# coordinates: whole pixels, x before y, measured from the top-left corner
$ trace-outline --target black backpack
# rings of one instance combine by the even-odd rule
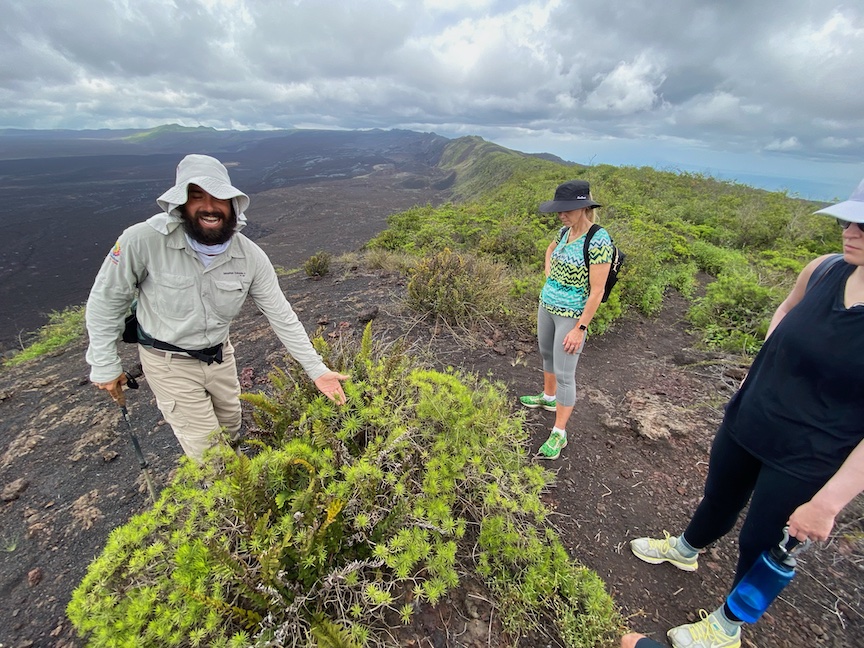
[[[601,301],[606,303],[612,289],[617,283],[620,269],[626,257],[627,256],[616,247],[613,240],[613,252],[610,270],[605,286],[603,296]],[[586,266],[589,272],[589,286],[590,284],[589,245],[592,237],[601,227],[593,223],[586,234],[583,253]]]
[[[131,305],[130,312],[125,318],[124,323],[124,329],[121,338],[123,342],[128,343],[137,344],[139,341],[139,327],[137,317],[137,300],[133,300]]]

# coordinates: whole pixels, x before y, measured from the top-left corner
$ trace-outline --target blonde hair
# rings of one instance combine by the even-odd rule
[[[588,209],[589,213],[587,217],[592,224],[596,222],[596,218],[595,213],[599,207],[590,207]],[[593,195],[590,190],[588,195],[589,199],[593,201]]]

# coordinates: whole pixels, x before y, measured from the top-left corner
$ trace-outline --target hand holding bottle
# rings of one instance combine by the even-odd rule
[[[836,513],[819,501],[817,497],[798,507],[789,518],[787,524],[789,528],[789,535],[803,542],[807,540],[816,541],[826,541],[834,525]]]

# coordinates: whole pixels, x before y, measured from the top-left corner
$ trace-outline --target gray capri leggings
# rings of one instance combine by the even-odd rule
[[[543,359],[543,372],[555,374],[557,385],[556,401],[564,407],[571,407],[575,405],[576,395],[575,373],[587,335],[583,337],[583,342],[578,351],[573,354],[566,353],[563,347],[564,336],[576,326],[578,319],[551,314],[541,304],[538,308],[537,323],[537,330],[540,352]]]

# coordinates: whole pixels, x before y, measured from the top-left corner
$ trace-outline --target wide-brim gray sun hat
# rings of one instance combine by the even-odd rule
[[[223,200],[232,200],[235,213],[238,217],[248,208],[250,200],[247,195],[232,185],[228,172],[224,165],[216,159],[207,155],[191,154],[183,158],[177,166],[175,186],[164,193],[157,199],[157,204],[166,212],[173,215],[180,215],[174,211],[180,206],[186,203],[188,199],[188,185],[195,184],[214,197]]]
[[[583,180],[572,180],[559,185],[556,189],[553,200],[542,203],[539,207],[539,211],[543,213],[571,211],[588,207],[593,208],[602,206],[590,198],[590,187],[588,182]]]
[[[848,200],[826,207],[814,213],[830,215],[842,220],[858,223],[864,223],[864,178],[857,187]]]

